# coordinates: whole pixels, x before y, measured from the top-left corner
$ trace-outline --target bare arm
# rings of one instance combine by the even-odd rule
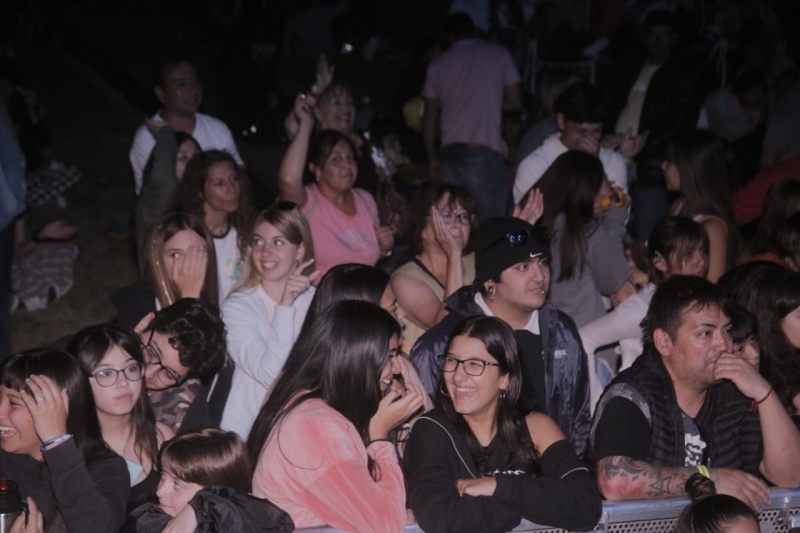
[[[422,120],[422,133],[425,146],[430,165],[431,172],[430,179],[433,181],[438,181],[438,159],[437,136],[438,123],[440,110],[440,102],[437,100],[426,98],[424,100],[424,114]]]
[[[441,302],[435,293],[422,281],[402,272],[395,272],[391,279],[391,286],[397,297],[398,303],[406,313],[406,317],[422,329],[427,330],[439,321],[438,315]]]
[[[636,293],[635,287],[631,281],[626,281],[619,290],[610,296],[612,304],[616,309],[619,305],[623,302]]]
[[[709,264],[707,279],[715,284],[723,274],[727,271],[728,237],[728,231],[723,222],[716,218],[710,218],[701,223],[708,236],[709,242],[708,264]]]
[[[302,207],[306,203],[307,197],[302,181],[313,124],[313,120],[310,109],[301,94],[296,99],[293,113],[300,122],[297,134],[291,142],[280,166],[278,183],[281,199],[285,201],[291,201]]]

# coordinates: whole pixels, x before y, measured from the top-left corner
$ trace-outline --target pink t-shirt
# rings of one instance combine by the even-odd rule
[[[502,46],[477,39],[459,40],[429,65],[422,94],[425,98],[439,101],[441,109],[442,146],[454,143],[473,143],[488,147],[497,152],[505,153],[505,144],[501,135],[503,88],[520,82],[520,76],[508,51]]]
[[[403,531],[406,523],[404,479],[393,444],[379,440],[366,448],[355,427],[342,415],[320,399],[311,399],[302,403],[284,418],[270,436],[259,457],[253,479],[253,495],[267,499],[288,513],[298,529],[326,525],[345,531],[377,531],[396,532]],[[368,469],[368,456],[372,457],[380,469],[379,481],[373,480]]]
[[[364,264],[374,266],[380,257],[380,251],[375,229],[379,224],[377,205],[372,195],[364,190],[352,188],[357,213],[352,216],[345,214],[320,193],[315,184],[304,187],[308,197],[306,203],[301,209],[308,219],[314,244],[316,262],[315,266],[323,276],[330,268],[340,264],[351,263]]]

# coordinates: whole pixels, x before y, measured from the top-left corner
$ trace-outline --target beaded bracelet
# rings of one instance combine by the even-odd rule
[[[74,435],[67,433],[62,433],[43,442],[40,447],[40,451],[44,452],[55,447],[64,442],[71,439]]]

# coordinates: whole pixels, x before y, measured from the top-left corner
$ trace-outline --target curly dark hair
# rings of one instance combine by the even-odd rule
[[[181,364],[189,369],[189,377],[205,377],[214,373],[223,365],[226,355],[226,329],[218,307],[199,298],[182,298],[171,305],[156,312],[154,318],[146,328],[146,332],[154,330],[167,336],[172,347],[178,351]]]
[[[204,205],[204,191],[210,168],[214,165],[220,163],[228,163],[235,169],[237,178],[240,184],[240,198],[239,209],[228,217],[229,224],[237,230],[237,243],[241,257],[245,257],[247,245],[247,237],[251,228],[255,213],[252,198],[252,190],[249,178],[244,168],[239,166],[231,154],[222,150],[208,150],[198,154],[187,164],[182,181],[175,196],[172,211],[190,213],[205,220]]]

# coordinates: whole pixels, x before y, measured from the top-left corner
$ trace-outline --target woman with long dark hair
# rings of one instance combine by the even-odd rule
[[[427,531],[510,531],[524,518],[540,524],[572,530],[589,530],[600,518],[602,500],[594,479],[556,424],[544,414],[519,412],[516,405],[522,386],[522,375],[517,344],[511,327],[496,317],[474,317],[459,324],[452,335],[441,360],[443,373],[436,399],[436,409],[417,420],[412,429],[404,457],[408,479],[408,502],[421,528]]]
[[[624,252],[623,241],[625,234],[626,206],[611,198],[618,194],[613,191],[606,177],[600,160],[582,151],[572,150],[559,155],[534,187],[542,192],[544,199],[544,210],[539,224],[549,228],[552,260],[551,267],[550,299],[562,311],[572,317],[578,328],[604,315],[606,310],[601,297],[608,296],[616,306],[636,291],[629,281],[630,273]]]
[[[123,460],[107,446],[103,439],[89,381],[81,366],[69,353],[47,349],[19,353],[3,363],[0,384],[0,473],[18,484],[23,495],[32,498],[44,516],[45,531],[97,532],[118,531],[124,522],[130,490],[130,476]]]
[[[403,392],[392,388],[393,375],[401,371],[396,362],[400,343],[398,322],[388,313],[376,305],[364,302],[345,301],[336,303],[316,318],[306,334],[300,336],[292,351],[303,355],[307,363],[291,373],[284,372],[275,383],[250,433],[248,447],[252,457],[257,459],[253,480],[253,495],[268,499],[289,513],[298,528],[326,525],[347,531],[402,531],[407,521],[403,477],[393,444],[388,438],[390,432],[422,406],[424,391],[409,384]]]
[[[68,350],[78,361],[89,379],[97,411],[97,415],[104,441],[113,450],[125,460],[130,476],[131,502],[136,502],[155,495],[160,476],[155,468],[159,445],[174,435],[172,429],[156,420],[144,387],[144,371],[145,363],[141,341],[138,335],[132,331],[115,325],[103,324],[84,329],[72,339]]]
[[[709,237],[709,268],[707,279],[716,283],[725,272],[739,263],[742,251],[741,238],[735,223],[731,205],[724,148],[721,141],[711,132],[704,130],[693,130],[676,137],[669,145],[667,156],[662,166],[668,190],[681,193],[681,197],[672,207],[671,214],[686,216],[701,224]]]

